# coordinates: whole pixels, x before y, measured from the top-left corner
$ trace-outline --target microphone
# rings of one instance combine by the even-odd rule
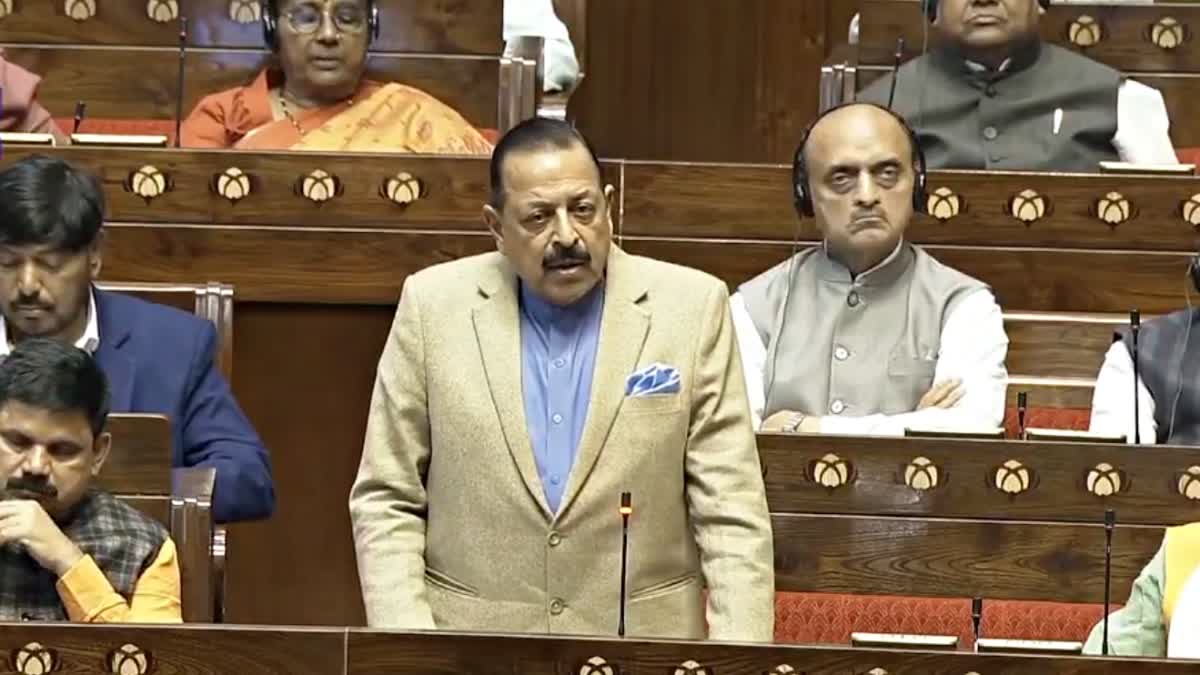
[[[180,20],[179,47],[177,82],[177,93],[175,127],[175,148],[181,148],[181,130],[183,110],[186,46],[188,35],[188,18],[184,15]]]
[[[1139,389],[1138,384],[1140,380],[1139,373],[1139,348],[1140,314],[1138,308],[1130,311],[1130,322],[1132,349],[1133,377],[1133,405],[1134,427],[1134,445],[1140,445],[1140,420]]]
[[[1109,650],[1109,623],[1110,601],[1112,542],[1112,536],[1116,518],[1114,509],[1107,509],[1104,516],[1105,534],[1105,560],[1103,624],[1102,633],[1102,656],[1108,656]]]
[[[980,629],[981,624],[983,600],[980,596],[972,599],[972,617],[974,640],[974,648],[977,653],[979,649]]]
[[[1017,397],[1017,408],[1018,438],[1025,441],[1026,435],[1027,397],[1027,391],[1020,391]]]
[[[75,106],[72,135],[78,134],[83,120],[85,116],[87,104],[83,101],[77,101]]]
[[[892,109],[898,78],[898,70],[901,64],[904,48],[904,40],[901,36],[897,41],[896,51],[894,55],[895,58],[893,68],[887,108]]]
[[[625,637],[626,611],[626,599],[628,536],[629,519],[632,514],[631,492],[621,492],[619,513],[622,519],[622,533],[620,579],[619,618],[618,631],[618,637]]]

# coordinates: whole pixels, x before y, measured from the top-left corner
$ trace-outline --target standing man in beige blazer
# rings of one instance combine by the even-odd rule
[[[620,494],[632,492],[629,547],[627,635],[769,642],[773,635],[773,545],[764,489],[724,283],[701,272],[624,253],[611,244],[614,188],[602,185],[599,165],[587,141],[566,123],[538,118],[515,127],[497,145],[491,165],[492,201],[483,211],[500,251],[433,266],[407,278],[378,371],[359,474],[349,499],[368,623],[375,627],[614,635],[618,626],[621,537]]]

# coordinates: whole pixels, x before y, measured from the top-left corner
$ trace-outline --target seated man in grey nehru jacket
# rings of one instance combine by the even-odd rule
[[[922,0],[925,13],[940,39],[930,52],[900,67],[892,100],[893,75],[884,76],[860,93],[857,100],[890,105],[913,124],[932,169],[1095,171],[1101,161],[1122,161],[1146,164],[1175,164],[1177,160],[1169,135],[1169,118],[1159,91],[1125,77],[1114,69],[1063,48],[1040,41],[1038,23],[1050,0]]]
[[[731,300],[731,311],[743,361],[752,413],[760,430],[901,436],[906,428],[973,429],[998,427],[1003,418],[1007,375],[1004,364],[1008,342],[997,303],[986,285],[943,265],[902,237],[915,211],[923,208],[925,175],[920,149],[904,121],[888,110],[871,104],[854,103],[831,110],[814,121],[797,151],[794,166],[794,190],[798,214],[815,219],[824,243],[803,251],[741,286]]]

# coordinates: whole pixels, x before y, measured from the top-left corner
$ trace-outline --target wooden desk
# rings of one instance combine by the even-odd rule
[[[292,628],[180,626],[164,627],[105,625],[37,625],[28,623],[0,625],[0,643],[14,672],[88,672],[115,672],[124,675],[145,675],[150,672],[225,675],[277,675],[281,673],[303,673],[311,675],[430,675],[516,673],[523,675],[607,675],[624,674],[711,675],[841,675],[848,673],[911,675],[960,675],[967,672],[1042,675],[1170,675],[1195,672],[1197,662],[1073,657],[1039,657],[1008,655],[809,647],[488,634],[382,632],[340,628]],[[54,670],[35,670],[39,666],[52,666]]]

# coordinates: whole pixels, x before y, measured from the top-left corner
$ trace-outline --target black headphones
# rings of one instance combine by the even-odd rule
[[[940,0],[922,0],[922,10],[929,22],[935,21],[937,17]],[[1038,0],[1043,9],[1048,9],[1052,0]]]
[[[920,214],[926,212],[926,188],[927,178],[925,157],[915,132],[901,116],[889,108],[872,103],[850,102],[830,109],[818,116],[805,130],[794,156],[792,174],[794,205],[798,215],[802,218],[816,216],[809,184],[809,177],[804,157],[804,151],[811,133],[824,117],[842,108],[853,106],[868,106],[887,112],[903,127],[909,139],[912,149],[911,159],[915,175],[912,198],[914,212]]]
[[[1199,294],[1200,292],[1200,253],[1192,258],[1188,268],[1188,275],[1194,287]]]
[[[273,51],[278,51],[278,27],[279,17],[277,5],[278,0],[261,0],[261,13],[265,43]],[[380,33],[380,21],[378,7],[375,0],[367,0],[368,12],[368,46],[378,38]]]

